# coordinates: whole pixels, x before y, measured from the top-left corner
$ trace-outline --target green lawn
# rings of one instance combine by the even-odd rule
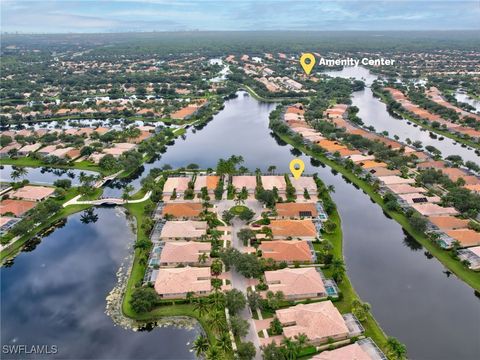
[[[469,269],[459,261],[452,258],[450,252],[442,249],[430,241],[426,235],[415,230],[409,223],[404,214],[388,210],[385,206],[382,198],[374,189],[370,184],[360,179],[352,173],[333,161],[324,156],[315,154],[308,150],[302,145],[295,144],[288,136],[276,133],[281,139],[308,155],[319,160],[343,175],[350,181],[355,184],[367,193],[373,201],[380,205],[385,213],[386,213],[401,225],[405,231],[418,241],[423,246],[445,266],[474,289],[480,292],[480,277],[478,273]]]
[[[240,205],[235,205],[237,206],[233,206],[230,210],[230,212],[236,215],[239,215],[244,212],[249,210],[248,207]]]

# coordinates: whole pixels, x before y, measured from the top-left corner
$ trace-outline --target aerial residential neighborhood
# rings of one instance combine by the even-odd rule
[[[316,360],[475,360],[480,358],[480,52],[478,2],[471,0],[449,1],[287,1],[270,0],[208,1],[188,0],[22,1],[7,0],[0,2],[0,319],[1,359]]]

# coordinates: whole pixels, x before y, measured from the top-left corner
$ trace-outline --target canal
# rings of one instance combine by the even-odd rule
[[[465,161],[469,160],[478,163],[480,158],[475,153],[474,149],[464,147],[450,138],[428,132],[424,130],[419,126],[404,119],[396,119],[389,114],[384,103],[374,96],[369,86],[378,78],[367,69],[363,67],[347,67],[340,71],[332,71],[324,72],[328,75],[333,77],[352,78],[359,80],[363,80],[367,86],[364,90],[360,91],[354,92],[352,99],[352,105],[358,106],[359,110],[358,115],[362,120],[366,126],[373,126],[377,132],[387,131],[390,139],[397,135],[400,141],[405,142],[408,137],[412,142],[417,140],[422,142],[423,146],[431,145],[441,151],[443,158],[452,155],[460,155]]]
[[[134,235],[123,212],[113,208],[97,208],[94,213],[99,219],[89,223],[81,213],[69,217],[65,225],[46,237],[34,248],[19,254],[11,267],[1,267],[1,345],[39,345],[56,346],[59,352],[54,355],[7,355],[3,352],[1,358],[40,359],[44,358],[81,359],[193,359],[189,344],[197,337],[198,329],[187,330],[174,327],[155,328],[150,331],[134,331],[114,325],[109,315],[105,314],[106,298],[117,282],[117,271],[131,251]],[[96,216],[89,216],[90,221]]]
[[[406,235],[398,224],[383,213],[380,207],[371,201],[369,197],[330,169],[303,155],[272,135],[268,127],[268,116],[275,105],[261,103],[240,91],[237,98],[227,101],[224,108],[202,131],[188,130],[185,137],[176,140],[158,160],[148,165],[130,182],[138,188],[140,179],[148,174],[149,169],[167,164],[176,167],[197,163],[201,168],[214,167],[220,157],[226,158],[233,154],[244,156],[246,167],[253,171],[257,168],[264,170],[274,164],[280,173],[287,172],[289,161],[297,154],[305,161],[307,173],[317,173],[327,185],[334,185],[336,190],[332,195],[341,216],[344,235],[344,251],[348,275],[361,298],[372,305],[373,314],[388,335],[394,336],[406,344],[411,359],[476,359],[480,357],[480,304],[472,289],[452,275],[436,260],[428,257],[420,245]],[[195,336],[192,332],[171,328],[156,329],[149,333],[134,333],[114,327],[109,318],[104,315],[105,297],[115,284],[115,273],[127,252],[126,246],[133,241],[124,217],[110,209],[98,209],[99,219],[96,223],[85,225],[80,222],[80,215],[75,215],[69,219],[66,226],[45,238],[35,251],[21,254],[11,268],[2,269],[2,339],[8,343],[48,343],[60,335],[70,358],[136,358],[181,359],[190,356],[187,345]],[[122,191],[114,188],[105,191]],[[91,344],[90,349],[83,344]]]

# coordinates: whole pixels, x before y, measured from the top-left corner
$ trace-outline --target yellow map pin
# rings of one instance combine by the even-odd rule
[[[296,158],[291,161],[289,165],[290,170],[295,179],[297,179],[301,176],[303,172],[305,167],[304,162],[300,159]]]
[[[300,63],[303,69],[307,75],[309,75],[314,66],[316,61],[315,56],[311,53],[304,53],[300,58]]]

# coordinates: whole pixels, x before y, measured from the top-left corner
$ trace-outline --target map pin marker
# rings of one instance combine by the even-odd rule
[[[304,162],[300,159],[293,159],[290,163],[289,167],[291,172],[295,179],[297,179],[301,176],[303,172],[305,167]]]
[[[310,53],[304,53],[300,58],[300,63],[303,69],[307,75],[309,75],[315,64],[316,60],[314,55]]]

